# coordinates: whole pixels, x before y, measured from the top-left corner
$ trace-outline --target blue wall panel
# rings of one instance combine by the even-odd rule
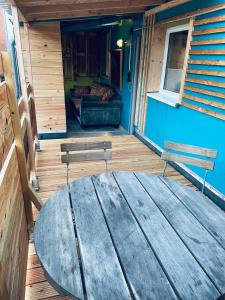
[[[225,121],[213,117],[190,109],[183,106],[176,108],[148,97],[148,104],[145,130],[144,135],[163,148],[164,141],[169,140],[181,143],[185,143],[205,147],[218,149],[219,152],[214,171],[209,173],[207,180],[209,183],[222,193],[225,194]],[[196,0],[179,7],[175,9],[171,9],[157,15],[157,20],[162,20],[180,14],[201,8],[225,2],[218,0],[204,1]],[[204,99],[216,101],[220,103],[225,103],[224,99],[211,96],[186,90],[185,93],[190,95],[204,98]],[[186,85],[213,91],[225,93],[225,89],[223,88],[186,82]],[[207,70],[225,71],[225,66],[211,66],[194,64],[189,66],[189,68]],[[224,83],[225,81],[224,77],[215,76],[197,75],[188,74],[188,77],[217,81]],[[192,55],[191,59],[225,60],[225,55],[206,55],[208,56]],[[225,44],[219,45],[210,45],[192,46],[192,50],[221,49],[225,49]],[[225,38],[225,33],[220,34],[213,34],[194,37],[194,40],[221,38]],[[209,28],[215,28],[220,26],[224,26],[225,22],[206,25],[196,26],[195,30],[201,30]],[[219,11],[200,16],[196,19],[202,19],[215,16],[225,15],[225,9]],[[203,171],[199,168],[187,166],[199,176],[203,177]],[[225,113],[222,110],[213,108],[214,111]],[[188,102],[196,105],[196,102],[187,99]],[[199,104],[203,107],[209,109],[210,107],[203,104]]]

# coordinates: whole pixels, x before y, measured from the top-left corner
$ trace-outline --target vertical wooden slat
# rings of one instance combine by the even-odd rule
[[[13,6],[12,7],[12,15],[14,28],[14,32],[16,45],[18,64],[20,79],[21,84],[22,94],[24,101],[25,114],[27,126],[27,130],[29,149],[29,156],[31,175],[32,180],[36,180],[35,169],[35,154],[33,150],[33,145],[34,143],[32,133],[31,122],[29,106],[28,102],[27,85],[25,76],[25,72],[23,60],[21,42],[19,26],[18,14],[17,7]]]
[[[191,47],[192,35],[194,27],[194,18],[191,18],[190,21],[189,26],[189,30],[188,34],[186,50],[184,62],[182,77],[181,81],[180,96],[180,104],[182,101],[184,92],[185,80],[187,72],[188,62],[189,56],[189,52]]]
[[[31,186],[30,186],[27,169],[23,143],[22,136],[22,131],[20,121],[19,111],[17,102],[12,74],[12,70],[11,61],[8,53],[2,51],[0,58],[2,60],[3,68],[5,79],[7,86],[7,91],[9,107],[10,110],[13,129],[16,146],[18,162],[23,192],[24,198],[24,202],[27,220],[28,226],[33,226],[33,220],[31,202],[31,200],[40,211],[41,203],[38,197],[34,192]]]
[[[141,100],[141,96],[140,98],[141,92],[141,88],[142,82],[141,84],[143,72],[143,62],[144,56],[145,46],[146,28],[147,22],[146,24],[147,18],[143,17],[143,23],[142,36],[141,43],[140,60],[139,71],[138,80],[137,97],[136,105],[135,120],[135,125],[138,126],[140,110]]]

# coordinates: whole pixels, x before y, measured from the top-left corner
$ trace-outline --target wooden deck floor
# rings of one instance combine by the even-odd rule
[[[162,173],[163,163],[158,156],[137,139],[133,136],[107,136],[102,137],[75,139],[68,139],[65,141],[88,141],[111,140],[113,144],[113,158],[109,165],[109,171],[126,170],[150,172],[157,175]],[[62,165],[60,159],[60,144],[64,140],[43,140],[41,143],[41,152],[37,154],[37,173],[40,183],[40,190],[39,194],[43,202],[45,202],[51,194],[55,192],[58,188],[66,183],[66,169],[65,165]],[[36,255],[33,242],[30,242],[29,251],[26,286],[26,300],[37,300],[41,299],[58,300],[68,300],[72,298],[60,296],[48,282],[45,277]],[[83,162],[71,165],[69,175],[70,181],[74,180],[83,176],[104,172],[104,162]],[[187,180],[172,168],[168,167],[167,173],[171,178],[179,181],[184,184],[191,185]],[[37,216],[37,211],[34,209],[34,215]]]

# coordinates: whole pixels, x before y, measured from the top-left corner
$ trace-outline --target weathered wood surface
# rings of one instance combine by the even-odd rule
[[[198,209],[194,210],[194,202],[199,200],[202,206],[205,197],[200,194],[181,185],[178,188],[174,182],[149,173],[115,172],[91,176],[82,178],[70,184],[71,204],[69,200],[69,190],[65,187],[59,190],[49,201],[42,210],[36,223],[35,234],[36,247],[40,260],[54,284],[60,290],[68,293],[67,282],[70,287],[70,294],[81,299],[141,299],[216,299],[225,292],[225,278],[224,274],[225,262],[224,235],[219,233],[224,225],[224,212],[217,207],[207,199],[202,216],[200,216],[200,203]],[[70,278],[76,272],[76,285]],[[217,219],[216,226],[213,222],[213,212]],[[78,245],[74,243],[77,236]],[[71,260],[71,255],[77,258]],[[75,226],[72,222],[74,216]],[[83,279],[80,277],[80,269]],[[203,219],[209,217],[207,221]]]
[[[72,203],[76,224],[81,256],[86,292],[89,300],[122,299],[131,299],[129,291],[115,250],[101,209],[99,205],[96,193],[90,177],[86,177],[71,184],[70,188],[71,192]]]
[[[62,163],[72,162],[83,161],[102,160],[110,160],[112,157],[112,153],[108,151],[95,151],[87,152],[89,151],[84,151],[84,152],[68,154],[69,155],[64,154],[61,158]]]
[[[176,299],[176,295],[173,291],[168,280],[151,248],[128,206],[125,199],[113,177],[112,174],[106,173],[99,175],[93,176],[93,181],[105,218],[122,266],[131,290],[135,299],[159,299],[163,298],[170,299]]]
[[[212,299],[219,294],[205,273],[179,237],[176,232],[171,226],[169,222],[169,217],[167,220],[165,217],[133,173],[123,172],[117,172],[114,175],[125,197],[142,229],[145,233],[147,239],[154,250],[166,273],[175,288],[181,299]],[[153,176],[153,180],[155,179],[155,188],[157,191],[157,177]]]
[[[105,141],[101,142],[85,142],[65,143],[61,144],[61,152],[74,151],[80,151],[91,150],[108,149],[112,149],[112,142],[110,141]]]
[[[164,147],[171,150],[174,150],[187,153],[194,154],[211,158],[216,158],[217,154],[217,150],[213,149],[203,148],[201,147],[184,144],[177,143],[169,141],[167,141],[166,143],[165,141]]]
[[[55,287],[60,291],[70,295],[75,295],[79,299],[83,299],[83,292],[79,265],[78,260],[78,255],[76,249],[76,242],[69,198],[67,187],[64,187],[55,193],[49,200],[41,212],[36,222],[34,235],[36,251],[39,258],[46,271],[48,277],[55,283]]]
[[[158,207],[163,215],[168,219],[171,225],[183,242],[214,283],[217,288],[221,293],[225,293],[225,278],[224,274],[225,266],[225,251],[208,231],[197,220],[167,187],[161,179],[150,174],[141,173],[136,175],[140,181]],[[198,202],[198,193],[193,193],[192,197],[195,197]]]
[[[214,162],[198,158],[187,156],[179,154],[175,154],[166,152],[163,152],[161,156],[162,159],[166,161],[170,161],[183,163],[195,166],[201,167],[208,170],[213,170],[214,166]]]

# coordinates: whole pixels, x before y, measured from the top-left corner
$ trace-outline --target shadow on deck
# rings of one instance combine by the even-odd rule
[[[148,148],[134,136],[108,136],[106,135],[101,137],[76,139],[67,139],[66,142],[81,141],[94,141],[111,140],[113,145],[113,158],[109,163],[109,171],[114,171],[125,170],[150,172],[157,175],[160,175],[164,164],[158,156]],[[40,186],[40,190],[39,194],[43,202],[47,200],[49,196],[55,192],[59,188],[66,183],[66,166],[61,163],[60,154],[60,145],[64,140],[43,140],[41,143],[41,152],[37,154],[37,158],[36,162],[37,168],[37,174],[39,178]],[[37,300],[41,299],[58,300],[68,300],[73,298],[62,296],[60,296],[48,282],[45,277],[36,255],[33,242],[29,244],[29,252],[26,285],[26,300]],[[70,165],[69,179],[72,181],[83,176],[104,172],[105,168],[104,162],[89,162],[75,163]],[[187,185],[192,186],[190,182],[172,168],[168,167],[167,173],[169,177]],[[37,212],[35,209],[34,212],[36,218]]]

